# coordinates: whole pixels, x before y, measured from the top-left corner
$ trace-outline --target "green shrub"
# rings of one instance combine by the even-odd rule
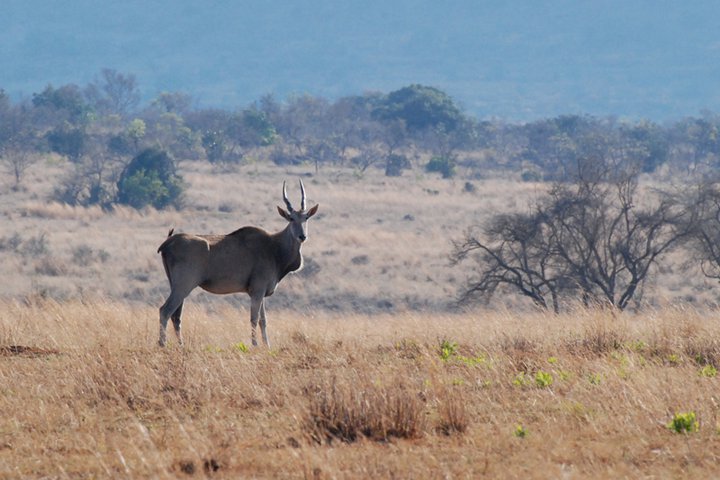
[[[513,384],[517,386],[522,387],[526,386],[530,383],[529,382],[525,374],[525,372],[519,372],[515,377],[513,381]]]
[[[535,376],[535,381],[537,386],[541,388],[549,387],[553,382],[553,378],[550,373],[539,370]]]
[[[161,150],[153,149],[147,149],[133,159],[123,172],[118,183],[118,203],[128,205],[138,209],[147,206],[151,206],[160,209],[179,203],[183,188],[182,179],[175,172],[174,163],[167,153]]]
[[[410,163],[406,156],[395,154],[390,154],[386,160],[386,164],[385,175],[390,177],[394,177],[401,176],[404,169],[410,168]]]
[[[457,354],[457,350],[458,346],[457,343],[453,342],[449,340],[442,340],[440,347],[440,356],[442,360],[446,361]]]
[[[455,173],[455,160],[452,158],[441,156],[435,156],[426,164],[425,168],[427,172],[431,172],[441,173],[442,177],[447,179],[454,177]]]
[[[699,429],[699,423],[696,419],[696,416],[694,412],[688,412],[686,413],[676,413],[671,421],[668,423],[667,428],[677,433],[688,433],[697,432]]]

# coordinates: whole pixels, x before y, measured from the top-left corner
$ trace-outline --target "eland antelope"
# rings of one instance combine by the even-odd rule
[[[283,198],[287,210],[277,206],[279,214],[289,222],[281,232],[271,234],[257,227],[246,226],[226,235],[208,235],[174,234],[170,231],[167,238],[158,249],[171,287],[171,293],[159,311],[160,328],[159,345],[164,346],[166,342],[166,330],[168,321],[171,317],[179,343],[183,343],[181,332],[181,317],[184,299],[198,286],[207,291],[216,294],[245,292],[252,298],[250,315],[252,344],[257,346],[256,329],[259,320],[264,344],[269,346],[266,325],[264,298],[273,294],[277,285],[288,273],[296,271],[302,267],[301,245],[307,238],[307,220],[317,212],[318,204],[307,210],[304,185],[300,179],[301,197],[300,210],[294,210],[288,198],[285,183],[283,181]]]

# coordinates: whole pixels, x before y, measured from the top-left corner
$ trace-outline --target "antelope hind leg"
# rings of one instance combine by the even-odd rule
[[[172,314],[174,325],[176,321],[174,315],[179,308],[182,312],[181,308],[185,297],[191,292],[187,291],[181,291],[173,289],[170,295],[159,311],[159,346],[164,347],[167,340],[166,335],[167,323]],[[176,328],[176,332],[179,332],[180,318],[178,313]]]
[[[180,346],[183,346],[184,344],[181,331],[181,318],[183,306],[183,301],[177,308],[173,313],[171,317],[173,322],[174,329]]]

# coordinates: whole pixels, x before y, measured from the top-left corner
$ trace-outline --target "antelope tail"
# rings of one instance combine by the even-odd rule
[[[171,228],[168,233],[166,240],[160,245],[157,251],[159,253],[163,252],[162,251],[168,243],[169,242],[169,238],[173,235],[174,229],[175,228]]]

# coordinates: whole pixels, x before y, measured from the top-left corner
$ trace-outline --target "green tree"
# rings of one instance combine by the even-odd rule
[[[46,140],[51,151],[58,153],[67,157],[73,161],[77,161],[83,153],[87,135],[85,129],[81,127],[75,127],[66,122],[64,124],[53,129],[46,134]]]
[[[124,170],[117,185],[118,191],[118,203],[128,205],[138,209],[149,205],[159,209],[178,204],[183,190],[182,178],[177,174],[174,163],[170,156],[164,151],[156,149],[146,149],[133,159]]]
[[[263,112],[254,108],[250,108],[232,115],[222,131],[229,144],[229,154],[241,161],[245,150],[256,147],[273,145],[277,135],[275,128]]]
[[[126,130],[126,135],[132,142],[134,146],[136,151],[139,149],[139,145],[141,140],[145,137],[146,131],[146,124],[142,119],[136,118],[131,121],[128,126]]]
[[[56,88],[49,84],[42,92],[33,94],[32,99],[32,104],[38,111],[42,111],[45,113],[37,116],[37,124],[56,125],[60,125],[64,122],[68,122],[74,126],[79,126],[85,124],[90,120],[92,112],[92,108],[86,101],[81,89],[77,85],[70,84]]]
[[[375,117],[381,120],[402,120],[409,131],[419,131],[427,128],[443,126],[447,131],[455,130],[463,118],[461,111],[454,103],[451,97],[437,88],[414,84],[390,93],[378,106],[373,112]]]

